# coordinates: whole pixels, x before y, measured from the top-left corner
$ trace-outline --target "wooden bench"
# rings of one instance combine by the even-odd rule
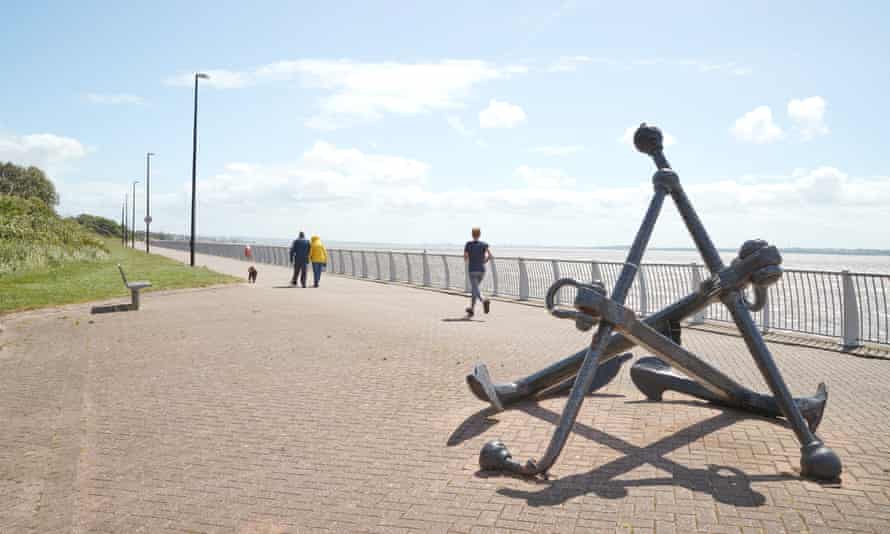
[[[131,293],[131,299],[130,310],[139,310],[140,300],[139,293],[142,289],[153,286],[149,281],[141,281],[129,282],[121,265],[119,263],[117,266],[121,275],[124,284]]]

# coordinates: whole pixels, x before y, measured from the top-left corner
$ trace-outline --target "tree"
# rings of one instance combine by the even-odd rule
[[[33,166],[25,168],[9,162],[0,164],[0,193],[25,198],[38,198],[50,207],[57,205],[59,201],[59,196],[53,184],[42,170]]]

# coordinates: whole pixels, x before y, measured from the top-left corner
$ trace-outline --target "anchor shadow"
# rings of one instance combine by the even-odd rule
[[[449,447],[457,446],[482,434],[490,428],[499,423],[499,420],[490,418],[501,412],[490,406],[476,412],[465,419],[452,433],[446,441],[446,445]],[[523,401],[515,404],[507,405],[506,410],[518,409],[524,411],[523,406],[532,406],[536,405],[536,401]],[[561,392],[543,395],[537,399],[542,400],[568,396],[568,391]],[[594,393],[587,396],[589,397],[608,398],[617,398],[624,397],[624,395],[603,393]]]
[[[504,476],[529,481],[542,488],[536,491],[502,488],[496,492],[507,497],[525,500],[529,506],[538,507],[559,505],[576,497],[591,494],[608,499],[619,499],[627,496],[629,487],[679,486],[694,492],[710,494],[717,502],[740,507],[757,507],[766,504],[766,496],[752,488],[752,483],[801,479],[798,475],[791,473],[752,475],[732,466],[710,464],[703,468],[692,468],[665,457],[668,453],[686,446],[748,417],[743,412],[727,411],[687,427],[643,447],[634,445],[616,436],[576,422],[572,430],[575,434],[622,453],[621,457],[599,466],[586,473],[575,474],[556,479],[532,479],[509,473],[477,472],[476,477],[486,478]],[[498,412],[487,407],[470,416],[454,431],[448,441],[450,447],[480,435],[496,424],[490,417]],[[560,415],[534,402],[524,402],[513,407],[556,426]],[[644,465],[649,465],[669,474],[665,476],[637,479],[617,479]],[[778,424],[782,422],[765,419]]]

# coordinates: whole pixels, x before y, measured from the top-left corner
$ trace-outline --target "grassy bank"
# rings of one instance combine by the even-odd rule
[[[119,297],[128,299],[129,293],[123,285],[117,266],[121,264],[130,280],[150,280],[154,286],[148,291],[208,286],[217,284],[238,282],[239,279],[203,268],[192,268],[168,258],[122,247],[119,241],[113,239],[101,240],[108,254],[88,261],[71,261],[58,265],[0,274],[0,314],[15,311]]]
[[[108,258],[108,251],[100,237],[84,228],[74,220],[60,218],[52,208],[40,200],[24,198],[0,194],[0,277],[47,268],[53,268],[69,262],[97,261]]]

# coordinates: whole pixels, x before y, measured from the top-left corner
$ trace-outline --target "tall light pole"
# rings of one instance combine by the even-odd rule
[[[202,73],[195,73],[194,96],[194,111],[193,134],[193,150],[192,175],[191,221],[190,244],[190,266],[195,266],[195,241],[196,219],[196,164],[197,142],[197,124],[198,102],[198,79],[209,79],[209,75]]]
[[[133,191],[133,196],[132,201],[133,203],[132,212],[133,210],[132,217],[131,240],[132,244],[131,248],[135,248],[135,244],[136,224],[135,220],[136,198],[136,191],[135,186],[141,181],[133,181],[132,185]]]
[[[145,241],[146,253],[150,253],[150,224],[152,221],[150,214],[150,158],[156,154],[148,151],[146,154],[146,213],[145,217],[146,233]]]
[[[125,192],[125,197],[122,206],[122,211],[121,213],[122,217],[121,222],[122,240],[122,244],[125,248],[127,241],[126,224],[127,218],[126,214],[127,198]]]

